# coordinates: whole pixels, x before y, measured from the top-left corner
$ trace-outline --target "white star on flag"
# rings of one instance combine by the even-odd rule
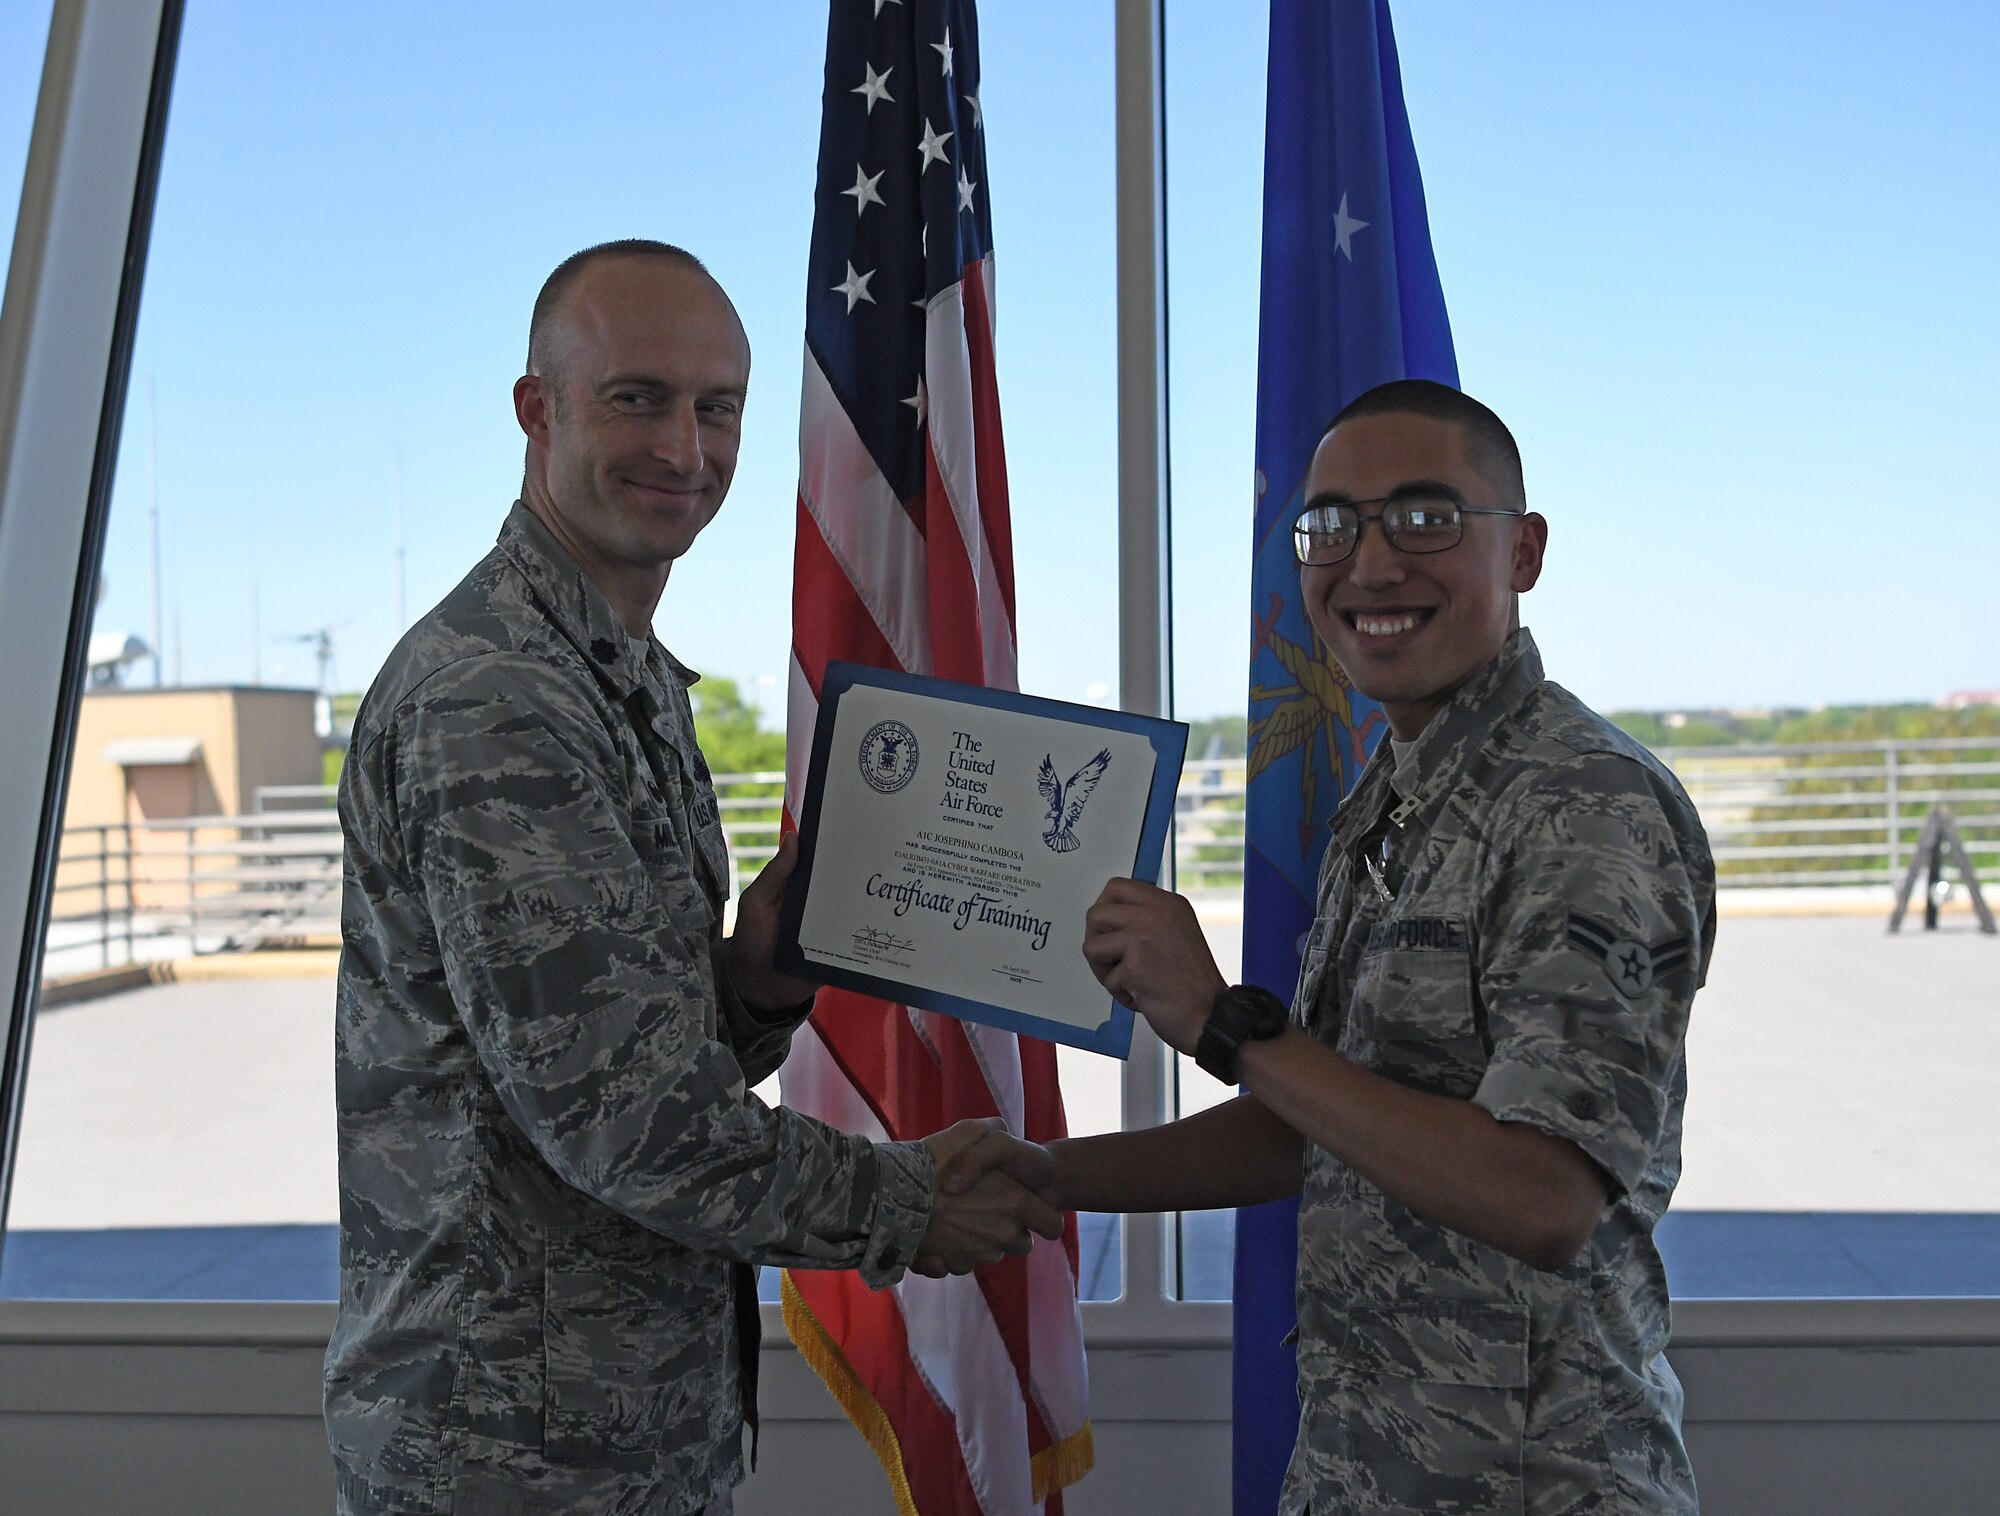
[[[920,174],[928,168],[932,163],[945,161],[947,155],[944,150],[944,145],[954,133],[949,132],[937,133],[926,119],[922,138],[919,144],[919,149],[922,156]]]
[[[857,201],[857,220],[870,204],[885,205],[885,201],[876,187],[885,171],[867,177],[861,165],[857,164],[855,186],[840,193],[846,196],[854,196]]]
[[[970,107],[974,124],[976,129],[983,129],[982,107],[976,91],[963,96]]]
[[[902,4],[904,0],[874,0],[874,15],[878,19],[884,4],[889,3]]]
[[[846,265],[846,278],[842,283],[832,287],[834,292],[843,294],[847,301],[847,311],[850,315],[859,301],[874,303],[874,297],[868,292],[868,285],[874,274],[874,270],[858,274],[850,260]]]
[[[927,392],[923,377],[920,373],[917,378],[915,391],[912,396],[903,398],[901,403],[911,407],[916,411],[917,423],[920,427],[926,423],[928,412]]]
[[[963,166],[961,166],[957,187],[959,207],[962,212],[972,211],[973,207],[973,194],[977,184],[969,179]]]
[[[1353,262],[1351,240],[1354,233],[1369,226],[1368,222],[1350,217],[1348,213],[1348,197],[1344,192],[1336,210],[1335,229],[1337,250]]]
[[[864,81],[850,92],[865,94],[867,114],[872,115],[873,106],[880,101],[895,102],[886,88],[886,80],[893,71],[893,65],[877,75],[869,64],[864,63]]]
[[[942,72],[945,77],[951,77],[953,69],[953,54],[948,25],[944,33],[944,41],[940,44],[931,44],[932,48],[941,54],[942,64]]]

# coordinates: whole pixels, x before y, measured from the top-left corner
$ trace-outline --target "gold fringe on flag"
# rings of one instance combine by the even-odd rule
[[[783,1318],[792,1341],[878,1457],[891,1486],[898,1516],[920,1516],[911,1492],[898,1437],[881,1406],[797,1290],[788,1270],[782,1272],[781,1295]]]
[[[1058,1491],[1078,1481],[1094,1467],[1094,1440],[1092,1423],[1087,1420],[1075,1433],[1033,1455],[1031,1462],[1032,1492],[1036,1504],[1042,1504]]]
[[[781,1273],[782,1316],[794,1345],[877,1456],[889,1481],[898,1516],[920,1516],[910,1486],[898,1437],[882,1407],[797,1290],[787,1269]],[[1033,1497],[1038,1505],[1094,1468],[1094,1435],[1088,1420],[1076,1432],[1032,1456],[1031,1471]]]

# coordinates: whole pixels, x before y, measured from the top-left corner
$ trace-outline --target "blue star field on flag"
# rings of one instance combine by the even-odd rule
[[[961,280],[966,266],[985,257],[992,247],[973,5],[951,0],[834,0],[829,42],[806,324],[806,340],[870,453],[901,501],[921,501],[926,483],[925,305]],[[862,25],[852,13],[874,11]]]

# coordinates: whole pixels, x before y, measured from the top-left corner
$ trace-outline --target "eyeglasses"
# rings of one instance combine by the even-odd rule
[[[1457,545],[1463,537],[1465,515],[1521,516],[1524,511],[1466,506],[1446,492],[1416,489],[1378,500],[1347,502],[1317,496],[1294,522],[1295,553],[1301,565],[1324,566],[1338,563],[1353,555],[1369,521],[1379,522],[1391,545],[1411,555],[1443,552]],[[1380,505],[1379,514],[1363,515],[1361,506]]]

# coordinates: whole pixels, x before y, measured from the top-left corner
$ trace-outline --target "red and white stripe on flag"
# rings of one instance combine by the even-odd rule
[[[993,357],[992,268],[973,8],[969,0],[921,0],[886,8],[869,0],[833,0],[807,319],[789,700],[788,815],[796,817],[825,667],[834,659],[1015,689],[1015,603],[1005,461]],[[1060,1516],[1062,1491],[1093,1464],[1072,1215],[1062,1244],[1037,1239],[1033,1254],[942,1281],[913,1275],[878,1295],[851,1273],[787,1271],[782,1299],[790,1334],[880,1457],[903,1516]],[[826,989],[781,1074],[785,1100],[797,1110],[882,1141],[921,1138],[962,1118],[1001,1116],[1012,1132],[1043,1142],[1066,1133],[1053,1045],[947,1017]]]

